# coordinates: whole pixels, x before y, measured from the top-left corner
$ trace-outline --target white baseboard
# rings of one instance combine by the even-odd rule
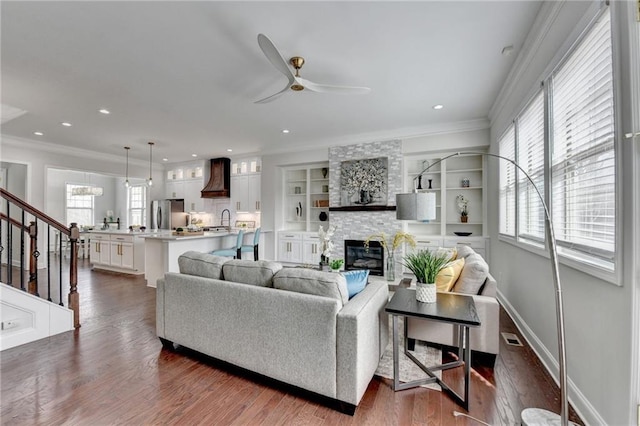
[[[533,331],[498,289],[497,294],[497,299],[511,318],[522,335],[532,349],[538,357],[555,382],[559,387],[559,366],[555,358]],[[586,425],[603,425],[607,423],[570,378],[570,365],[567,366],[568,398],[569,402]]]

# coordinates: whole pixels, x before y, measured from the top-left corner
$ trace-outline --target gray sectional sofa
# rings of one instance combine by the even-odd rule
[[[284,268],[277,262],[236,260],[195,252],[187,252],[179,258],[180,273],[168,273],[157,284],[157,333],[166,348],[178,344],[248,370],[328,398],[343,412],[353,414],[375,372],[388,340],[388,320],[384,308],[388,299],[388,288],[386,282],[371,282],[349,301],[345,279],[340,274],[299,268]]]

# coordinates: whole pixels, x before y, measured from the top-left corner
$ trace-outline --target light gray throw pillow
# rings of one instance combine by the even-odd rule
[[[188,251],[179,256],[178,261],[180,273],[214,279],[221,279],[222,275],[222,265],[230,259],[230,258],[213,255],[208,253],[204,253],[193,251]]]
[[[340,301],[344,305],[349,301],[347,285],[345,277],[338,273],[318,271],[304,268],[284,268],[274,276],[274,288],[290,291],[320,296],[332,298]]]
[[[479,294],[479,292],[487,278],[489,273],[488,269],[488,265],[480,255],[476,253],[468,255],[465,259],[465,264],[457,281],[452,291],[454,292],[475,295]]]
[[[258,261],[235,259],[227,261],[223,266],[223,272],[224,280],[234,282],[247,284],[266,287],[273,287],[273,278],[276,273],[282,269],[282,264],[275,262],[262,260]]]
[[[457,259],[464,258],[466,259],[469,255],[476,254],[476,253],[470,246],[466,245],[458,245],[457,247],[456,245],[457,251]]]

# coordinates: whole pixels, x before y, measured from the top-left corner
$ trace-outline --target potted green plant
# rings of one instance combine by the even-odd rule
[[[340,270],[343,264],[344,264],[344,260],[342,259],[332,259],[334,260],[330,260],[329,265],[332,271],[336,272],[336,271]]]
[[[436,277],[440,270],[449,262],[449,257],[445,254],[440,254],[426,250],[420,250],[413,253],[407,254],[404,258],[403,264],[415,275],[417,280],[416,291],[416,297],[418,301],[428,303],[434,303],[436,300]]]

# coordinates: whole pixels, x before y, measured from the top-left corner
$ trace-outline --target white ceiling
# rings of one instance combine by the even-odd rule
[[[131,146],[131,158],[148,159],[147,141],[155,141],[154,156],[174,162],[190,160],[192,152],[204,158],[255,152],[267,153],[426,133],[435,128],[486,118],[542,3],[522,1],[420,2],[81,2],[1,2],[1,6],[1,103],[27,112],[3,124],[3,134],[93,150],[102,153],[122,155],[125,144]],[[368,96],[291,92],[268,104],[252,103],[281,89],[287,79],[268,62],[257,44],[257,33],[266,33],[286,59],[300,54],[306,61],[300,75],[314,82],[341,85],[368,86],[373,90]],[[501,52],[506,45],[514,45],[513,54],[504,57]],[[111,115],[99,114],[100,107],[110,109]],[[440,103],[446,107],[438,112],[431,107]],[[64,120],[74,124],[69,129],[60,125]],[[44,137],[34,136],[33,131],[43,131]],[[287,136],[280,131],[285,128],[292,130]]]

